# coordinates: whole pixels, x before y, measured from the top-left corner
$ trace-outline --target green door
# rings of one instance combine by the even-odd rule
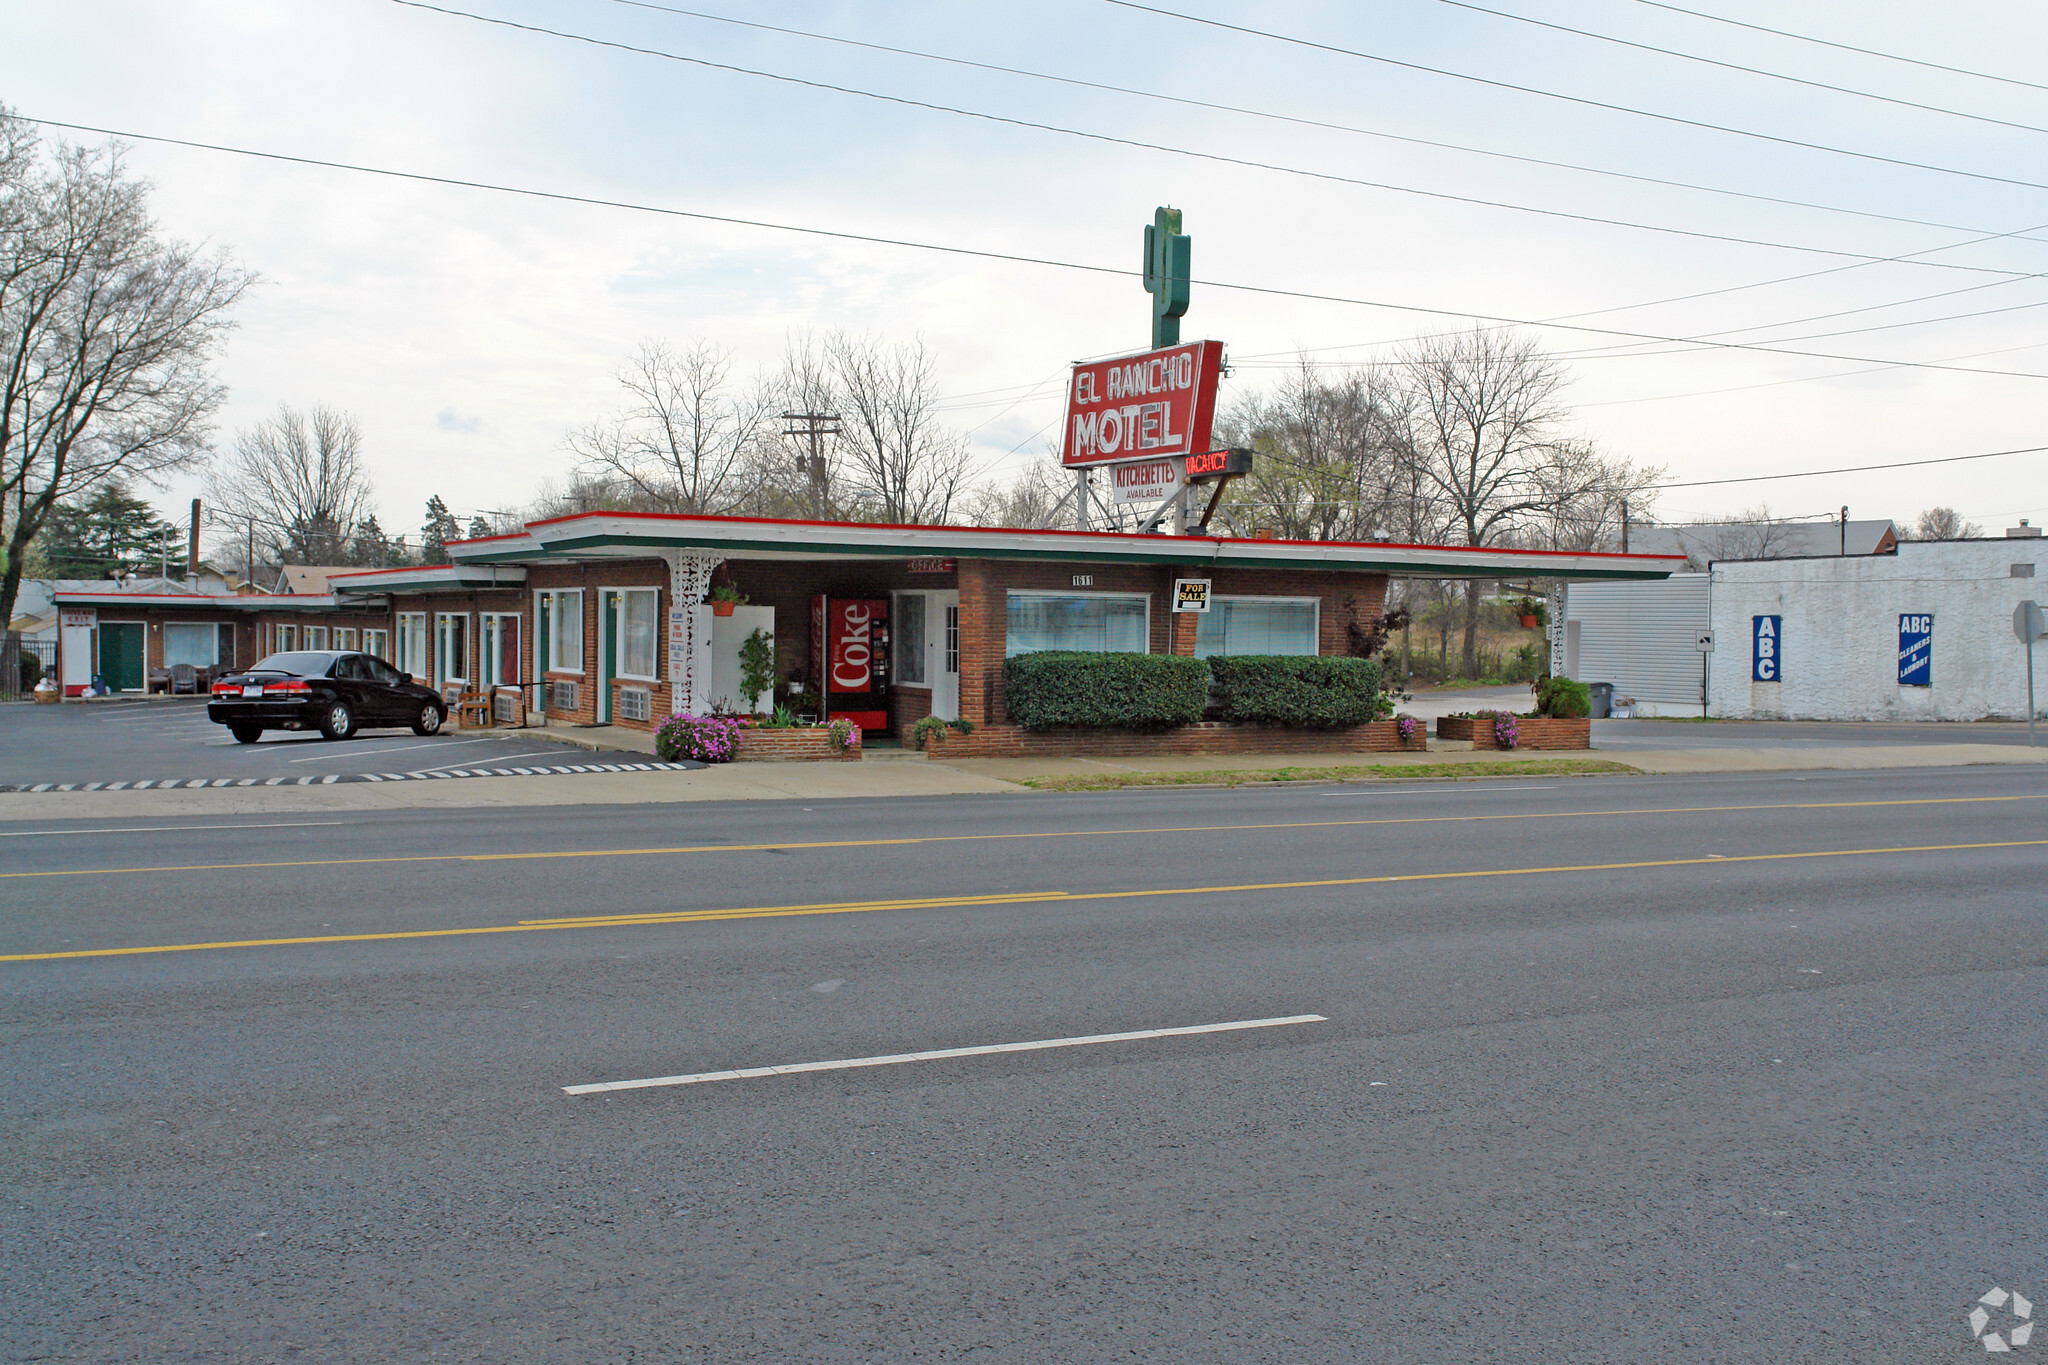
[[[612,683],[615,677],[621,616],[622,596],[615,592],[607,591],[600,594],[601,636],[598,688],[594,718],[600,724],[612,723],[613,692]]]
[[[111,690],[142,692],[145,686],[144,641],[145,626],[141,623],[102,623],[100,627],[100,671]]]

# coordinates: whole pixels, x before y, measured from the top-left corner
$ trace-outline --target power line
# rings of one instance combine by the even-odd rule
[[[1033,265],[1122,279],[1142,278],[1142,271],[1009,253],[716,214],[377,167],[17,115],[40,126],[409,181],[760,229],[873,245],[892,246],[969,258]],[[1478,312],[1208,279],[1194,279],[1190,284],[1237,293],[1412,313],[1461,321],[1545,328],[1653,342],[1681,343],[1693,338],[1511,317]],[[2048,373],[1995,370],[1917,361],[1889,360],[1747,343],[1708,341],[1702,347],[1877,365],[2013,378],[2048,379]]]
[[[1645,486],[1658,489],[1703,487],[1750,483],[1950,464],[2022,454],[2048,453],[2048,446],[2043,446],[1920,460],[1734,478],[1660,483]]]
[[[1866,261],[1883,259],[1869,254],[1659,225],[1430,190],[1071,128],[766,71],[450,8],[423,0],[390,0],[393,4],[509,29],[771,81],[1111,145],[1388,192],[1573,221],[1748,246],[1755,246]],[[2014,272],[1945,262],[1915,262],[1930,268],[2001,274]],[[2034,188],[2048,189],[2048,182]]]
[[[1695,18],[1798,41],[1935,70],[2037,90],[2048,90],[2047,85],[1965,68],[1957,67],[1772,28],[1720,15],[1684,8],[1657,0],[1636,0],[1641,4]]]
[[[1059,75],[748,20],[638,0],[608,0],[617,5],[866,50],[1189,107],[1543,167],[1796,208],[1976,234],[1984,229],[1709,185],[1386,132],[1380,130]]]
[[[1879,364],[1851,370],[1700,391],[1575,404],[1575,408],[1591,408],[1628,405],[1647,402],[1671,401],[1807,383],[1880,372],[1897,367],[1889,364]],[[1943,360],[1961,360],[2033,350],[2048,346],[2047,341],[1946,357]]]
[[[2048,185],[1985,173],[1863,152],[1566,94],[1419,64],[1306,39],[1160,8],[1133,0],[1103,0],[1103,3],[1195,24],[1504,90],[1726,134],[1896,166],[2040,190]]]
[[[1724,69],[1909,108],[2031,132],[2048,133],[2048,128],[1922,103],[1748,66],[1545,21],[1460,0],[1438,0],[1443,4],[1516,22],[1637,50],[1713,66]]]

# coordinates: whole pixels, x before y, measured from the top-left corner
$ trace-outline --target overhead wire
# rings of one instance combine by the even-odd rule
[[[1922,171],[2035,189],[2048,188],[2042,183],[1845,148],[1629,106],[1416,63],[1290,35],[1166,9],[1134,0],[1102,0],[1102,3],[1194,24],[1503,90],[1735,136]]]
[[[2036,90],[2048,91],[2048,85],[1896,54],[1774,28],[1721,15],[1686,8],[1659,0],[1635,0],[1640,4],[1694,18],[1763,33],[1788,39],[1939,71]]]
[[[1536,166],[1808,210],[1977,234],[1986,229],[1716,186],[1393,133],[1358,126],[1055,74],[738,18],[642,0],[606,0],[615,5],[888,54],[1177,105]]]
[[[1473,3],[1469,0],[1437,0],[1442,4],[1452,7],[1605,43],[1831,92],[1877,101],[1897,106],[2036,133],[2048,133],[2048,128],[1899,98],[1749,66],[1564,25]]]
[[[566,203],[600,207],[872,245],[882,245],[1127,279],[1142,277],[1142,271],[1042,257],[689,210],[359,164],[19,115],[41,126],[279,162]],[[1512,317],[1465,309],[1455,309],[1212,279],[1192,279],[1189,283],[1229,292],[1378,309],[1459,320],[1554,329],[1664,343],[1685,342],[1693,338]],[[2048,373],[2000,370],[1846,355],[1736,342],[1706,342],[1709,348],[2008,378],[2048,379]]]
[[[481,14],[419,0],[389,0],[392,4],[493,26],[792,85],[1110,145],[1387,192],[1571,221],[1710,241],[1866,261],[1888,259],[1871,254],[1648,223],[1431,190],[1078,129],[783,74]],[[1927,268],[1998,274],[2016,273],[1995,268],[1948,262],[1915,261]],[[2048,182],[2034,187],[2048,190]]]

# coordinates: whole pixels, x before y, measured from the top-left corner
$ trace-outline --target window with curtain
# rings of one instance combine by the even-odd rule
[[[1197,658],[1212,655],[1316,655],[1318,651],[1318,600],[1231,597],[1213,599],[1208,613],[1199,614],[1194,652]]]
[[[424,613],[400,613],[397,618],[396,656],[391,660],[400,671],[422,678],[426,673],[426,618]]]
[[[1149,653],[1149,598],[1142,594],[1078,594],[1015,592],[1008,593],[1006,656],[1049,650]]]
[[[658,629],[657,615],[658,593],[654,588],[621,590],[620,617],[619,666],[621,675],[652,681],[656,676]]]
[[[581,672],[583,667],[583,646],[582,591],[546,592],[544,599],[548,616],[548,667],[555,671]]]
[[[466,614],[442,614],[437,617],[436,634],[436,682],[453,681],[467,682],[469,676],[468,667],[467,630],[468,618]]]
[[[389,634],[386,630],[366,629],[363,633],[363,648],[365,652],[380,659],[389,660]]]
[[[200,667],[210,667],[216,662],[217,626],[212,624],[168,623],[162,628],[164,664],[166,668],[184,664]]]
[[[920,686],[926,685],[925,669],[926,597],[923,593],[904,593],[897,596],[893,626],[894,670],[893,679],[897,684]]]

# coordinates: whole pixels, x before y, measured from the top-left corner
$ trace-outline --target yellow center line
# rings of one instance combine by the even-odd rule
[[[0,955],[0,962],[24,962],[261,947],[296,946],[732,920],[853,913],[912,908],[975,907],[1015,904],[1228,894],[1415,882],[1705,866],[1720,867],[1743,863],[2048,846],[2048,839],[1953,844],[1820,850],[1569,865],[1455,871],[1210,886],[1075,892],[982,893],[949,897],[714,909],[627,916],[528,921],[503,925],[91,949]]]
[[[446,863],[669,856],[688,854],[826,850],[985,841],[1116,837],[1155,835],[1378,827],[1420,824],[1601,818],[1640,816],[1954,805],[2048,800],[2048,793],[2014,795],[1624,809],[1414,816],[1361,819],[1139,828],[1030,831],[860,839],[535,851],[455,853],[326,859],[3,872],[0,879],[39,878]]]

